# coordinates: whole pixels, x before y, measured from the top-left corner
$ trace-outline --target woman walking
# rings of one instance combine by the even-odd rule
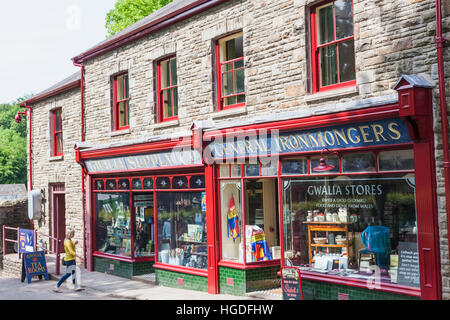
[[[66,238],[64,241],[64,245],[65,255],[64,259],[66,267],[66,273],[61,277],[56,286],[54,290],[56,292],[62,292],[60,287],[72,274],[72,282],[75,287],[75,291],[79,291],[82,289],[77,286],[75,277],[76,271],[76,256],[77,258],[76,252],[75,245],[78,245],[78,241],[73,242],[72,240],[75,234],[76,233],[72,230],[66,233]]]

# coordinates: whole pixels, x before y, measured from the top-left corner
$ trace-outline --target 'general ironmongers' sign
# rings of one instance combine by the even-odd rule
[[[308,130],[289,132],[284,132],[277,134],[272,133],[264,135],[252,135],[238,134],[234,137],[223,138],[218,137],[208,145],[209,151],[214,159],[223,159],[248,156],[269,156],[273,154],[282,154],[315,151],[320,151],[325,148],[334,149],[362,147],[386,145],[393,145],[412,142],[406,123],[399,119],[385,119],[377,121],[349,124],[338,126],[317,128]]]
[[[163,152],[148,154],[134,155],[119,157],[103,159],[87,160],[85,161],[86,167],[89,172],[107,172],[122,171],[142,169],[147,169],[162,168],[191,165],[201,165],[202,163],[201,155],[198,151],[189,149],[175,149],[168,152]]]

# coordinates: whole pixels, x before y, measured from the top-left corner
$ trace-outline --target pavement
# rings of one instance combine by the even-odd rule
[[[183,301],[192,300],[281,300],[281,296],[275,291],[259,292],[246,296],[238,296],[222,294],[212,295],[205,292],[166,287],[161,286],[156,283],[154,274],[135,277],[132,279],[123,278],[108,274],[97,272],[90,272],[85,269],[80,267],[81,277],[80,282],[82,291],[76,292],[70,288],[71,283],[68,279],[65,284],[61,286],[62,293],[53,292],[56,282],[63,275],[55,276],[55,259],[51,257],[46,256],[47,265],[50,276],[50,281],[40,280],[35,277],[29,285],[26,280],[23,284],[18,278],[10,278],[0,277],[0,300],[63,300],[67,299],[72,300],[181,300]],[[61,267],[61,273],[65,271],[65,267]]]

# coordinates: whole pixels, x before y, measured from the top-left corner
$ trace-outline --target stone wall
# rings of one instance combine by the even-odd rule
[[[3,254],[4,250],[3,245],[3,226],[15,228],[23,228],[30,229],[30,221],[28,218],[28,199],[26,198],[21,200],[7,201],[1,201],[0,204],[0,269],[4,268],[3,267]],[[17,240],[17,232],[10,230],[6,230],[6,238],[13,240]],[[6,245],[6,253],[14,253],[14,244],[9,241]]]
[[[81,141],[81,130],[80,126],[81,112],[80,107],[81,103],[80,89],[76,88],[52,97],[32,105],[33,111],[32,143],[33,173],[33,189],[43,190],[42,211],[41,219],[35,223],[35,227],[38,231],[48,235],[52,235],[52,228],[53,224],[51,214],[50,185],[64,182],[65,188],[65,206],[66,230],[75,229],[75,239],[79,241],[77,248],[79,254],[83,253],[83,233],[82,196],[82,174],[81,167],[75,160],[75,152],[74,147],[76,143]],[[51,111],[57,108],[62,108],[63,148],[63,156],[52,157],[51,150]],[[44,245],[50,248],[49,239],[43,236]]]

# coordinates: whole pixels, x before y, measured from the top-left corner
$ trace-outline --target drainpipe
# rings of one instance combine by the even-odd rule
[[[85,192],[85,171],[82,167],[81,171],[82,175],[82,205],[83,227],[83,244],[84,260],[83,263],[85,268],[86,266],[86,215]],[[81,112],[81,142],[84,142],[85,138],[84,125],[84,70],[85,72],[84,66],[73,61],[73,66],[80,67],[81,77],[80,90],[81,100],[81,104],[80,108]]]
[[[447,220],[447,233],[450,229],[450,159],[448,135],[448,125],[447,108],[445,86],[444,64],[443,49],[445,40],[442,35],[442,23],[441,0],[436,0],[436,38],[437,56],[438,68],[439,86],[440,108],[441,117],[442,137],[443,150],[444,160],[443,165],[444,169],[445,189],[445,196]],[[449,252],[450,250],[450,234],[448,234],[449,240]]]
[[[32,116],[32,108],[25,102],[23,107],[27,109],[24,115],[28,115],[29,126],[28,131],[29,135],[28,140],[28,147],[29,175],[29,191],[33,190],[33,186],[32,165]],[[34,230],[34,225],[33,220],[30,219],[31,227],[32,230]]]

